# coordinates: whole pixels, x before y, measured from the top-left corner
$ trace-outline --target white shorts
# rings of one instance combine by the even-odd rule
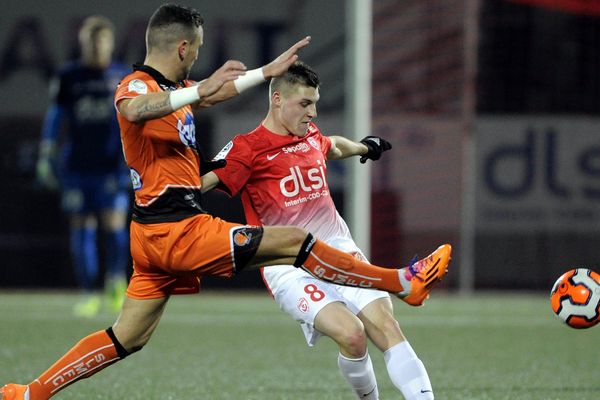
[[[389,293],[377,290],[342,286],[326,282],[313,277],[302,269],[282,265],[263,268],[263,277],[275,300],[281,309],[300,322],[303,333],[309,346],[313,346],[322,335],[314,327],[314,322],[317,315],[325,306],[333,302],[341,302],[352,312],[356,315],[369,304],[375,300],[382,298],[389,298]],[[357,253],[364,258],[362,254],[351,239],[345,238],[337,238],[327,241],[331,246],[350,253]]]

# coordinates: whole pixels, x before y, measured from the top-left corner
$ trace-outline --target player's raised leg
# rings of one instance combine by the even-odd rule
[[[449,261],[450,263],[452,248],[448,243],[440,246],[428,256],[415,262],[411,262],[409,266],[400,269],[400,277],[403,283],[405,290],[397,294],[398,297],[408,304],[415,306],[421,306],[423,302],[429,298],[429,293],[435,284],[439,282],[446,275]]]
[[[407,303],[414,306],[422,305],[429,295],[430,291],[435,283],[439,282],[446,273],[451,256],[451,247],[448,243],[441,246],[427,257],[401,269],[379,267],[359,260],[347,253],[338,250],[313,237],[300,228],[283,226],[264,227],[263,238],[256,254],[251,263],[251,267],[255,267],[283,264],[287,263],[303,269],[319,279],[346,286],[381,289],[397,295],[401,299]]]
[[[27,385],[7,384],[0,391],[0,400],[47,400],[66,387],[78,381],[89,377],[134,352],[139,350],[146,344],[159,321],[166,304],[167,298],[143,300],[136,300],[128,297],[125,301],[122,312],[115,324],[106,330],[96,332],[82,339],[61,358],[35,380]]]

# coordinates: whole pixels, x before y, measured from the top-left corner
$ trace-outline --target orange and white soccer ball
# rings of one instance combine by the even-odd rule
[[[564,273],[555,283],[551,292],[551,305],[553,310],[558,317],[560,319],[570,327],[578,329],[589,328],[600,322],[600,274],[585,268],[577,268]]]

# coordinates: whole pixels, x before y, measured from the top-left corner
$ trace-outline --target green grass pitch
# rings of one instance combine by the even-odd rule
[[[144,350],[88,379],[69,387],[55,397],[62,399],[245,399],[274,399],[281,400],[310,399],[329,400],[354,398],[337,370],[337,349],[329,339],[324,338],[313,348],[308,348],[297,324],[281,311],[265,292],[234,293],[224,292],[207,292],[199,295],[173,297],[156,332]],[[579,331],[568,328],[553,317],[547,296],[531,294],[478,295],[466,297],[436,292],[423,308],[412,308],[394,299],[397,318],[415,350],[427,367],[437,399],[508,399],[541,400],[600,399],[600,327]],[[90,320],[79,320],[72,317],[70,311],[76,295],[65,293],[0,292],[0,383],[11,381],[29,382],[83,336],[112,324],[114,316],[102,315]],[[370,350],[376,370],[382,399],[402,398],[388,379],[381,353],[372,346]]]

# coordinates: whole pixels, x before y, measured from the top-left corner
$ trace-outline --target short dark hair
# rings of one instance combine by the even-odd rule
[[[172,44],[182,39],[187,39],[191,40],[195,39],[196,32],[197,28],[203,25],[204,20],[200,13],[192,8],[169,3],[165,4],[158,8],[150,18],[147,29],[146,36],[148,50],[155,48],[161,50],[165,50]]]
[[[270,93],[272,94],[276,91],[281,91],[284,86],[302,85],[316,88],[321,84],[317,74],[310,66],[303,62],[298,60],[292,64],[284,74],[280,76],[272,78],[270,85]]]

